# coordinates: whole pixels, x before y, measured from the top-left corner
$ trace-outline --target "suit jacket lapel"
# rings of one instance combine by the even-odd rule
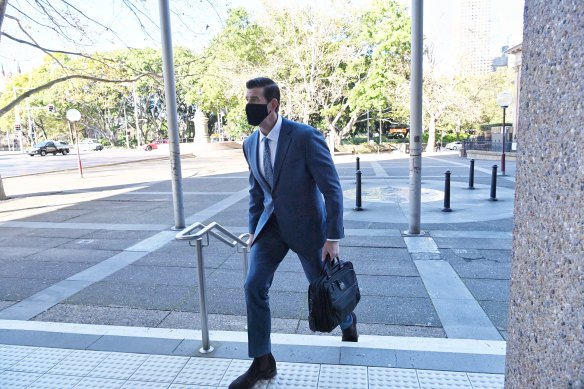
[[[289,124],[287,119],[283,118],[280,133],[278,140],[275,163],[274,164],[274,169],[273,186],[276,186],[279,178],[279,174],[284,160],[290,145],[292,136],[292,128]]]

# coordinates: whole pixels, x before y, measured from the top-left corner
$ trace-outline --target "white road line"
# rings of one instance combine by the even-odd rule
[[[80,223],[66,222],[62,223],[48,222],[32,222],[10,221],[0,222],[0,227],[11,228],[51,229],[69,229],[82,230],[80,229],[97,230],[124,231],[159,231],[169,228],[169,225],[157,224],[122,224],[100,223]]]
[[[416,260],[414,262],[436,310],[444,330],[449,338],[501,340],[501,336],[486,314],[448,262],[440,260]]]
[[[375,176],[380,177],[389,177],[389,176],[385,170],[378,161],[368,161],[373,169],[375,174]]]
[[[414,259],[414,263],[418,271],[441,322],[443,328],[449,338],[497,340],[502,340],[501,336],[489,318],[455,271],[447,261],[437,259],[436,254],[439,254],[439,250],[432,237],[404,237],[408,250]],[[425,256],[431,259],[417,259]]]
[[[425,157],[432,160],[434,160],[439,161],[453,165],[467,167],[468,169],[469,165],[468,164],[464,164],[459,162],[452,161],[434,157]],[[487,169],[475,166],[475,170],[478,171],[491,175],[492,173],[491,169]],[[497,179],[504,179],[508,181],[515,182],[515,177],[511,176],[504,176],[498,175]]]

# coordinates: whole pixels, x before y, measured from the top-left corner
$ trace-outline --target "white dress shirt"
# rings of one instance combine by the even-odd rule
[[[277,147],[280,132],[282,123],[282,117],[278,113],[278,118],[274,126],[267,136],[263,135],[260,129],[259,132],[259,163],[258,163],[261,174],[265,177],[264,167],[263,163],[264,147],[264,138],[267,138],[269,143],[272,167],[274,167]]]

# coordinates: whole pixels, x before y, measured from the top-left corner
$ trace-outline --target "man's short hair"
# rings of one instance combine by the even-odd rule
[[[280,91],[278,85],[272,80],[268,78],[264,77],[259,77],[250,80],[246,82],[246,88],[248,89],[259,88],[263,88],[263,95],[265,99],[269,102],[275,98],[278,102],[278,108],[279,110],[280,98]]]

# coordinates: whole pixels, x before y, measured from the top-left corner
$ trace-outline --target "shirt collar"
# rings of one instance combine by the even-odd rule
[[[270,140],[276,143],[277,145],[282,124],[282,116],[278,113],[278,118],[274,126],[267,136],[265,136],[262,132],[258,130],[260,135],[260,144],[263,140],[263,139],[267,137]]]

